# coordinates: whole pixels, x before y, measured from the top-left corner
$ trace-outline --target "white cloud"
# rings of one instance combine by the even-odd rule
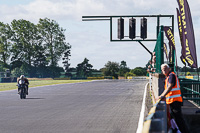
[[[93,0],[78,0],[74,2],[75,1],[60,1],[40,0],[35,0],[26,5],[6,6],[0,6],[0,10],[2,15],[5,16],[9,15],[11,17],[5,17],[5,19],[10,19],[7,21],[11,21],[14,19],[23,19],[34,20],[43,17],[41,18],[47,17],[56,19],[65,20],[69,18],[70,16],[70,19],[78,18],[80,21],[81,16],[84,14],[91,14],[91,12],[95,14],[100,14],[100,12],[105,11],[104,7],[102,3],[96,2]],[[9,9],[13,8],[12,9],[12,10]]]

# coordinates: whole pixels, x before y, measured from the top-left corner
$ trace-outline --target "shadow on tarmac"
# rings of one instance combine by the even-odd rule
[[[41,99],[46,99],[44,98],[25,98],[28,99],[36,99],[34,100]]]

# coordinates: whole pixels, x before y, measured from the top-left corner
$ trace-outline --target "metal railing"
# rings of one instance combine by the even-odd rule
[[[189,79],[178,79],[180,80],[180,84],[182,95],[184,100],[191,100],[199,106],[200,106],[200,81]]]
[[[144,122],[142,133],[151,133],[160,132],[167,133],[167,106],[165,101],[158,101],[151,109],[149,113]]]

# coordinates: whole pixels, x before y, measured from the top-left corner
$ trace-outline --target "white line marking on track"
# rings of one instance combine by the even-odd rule
[[[144,92],[142,106],[140,114],[139,122],[138,123],[138,127],[136,133],[142,133],[143,126],[144,120],[145,104],[146,97],[147,85],[150,83],[147,83],[145,87],[145,91]]]

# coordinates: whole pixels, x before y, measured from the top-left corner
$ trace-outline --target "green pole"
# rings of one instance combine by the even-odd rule
[[[159,36],[158,34],[158,40],[157,41],[155,50],[156,54],[156,71],[157,73],[161,73],[161,66],[164,62],[164,52],[163,54],[164,48],[163,46],[164,42],[164,30],[163,32],[164,28],[162,25],[160,28]]]
[[[176,72],[176,52],[173,48],[172,50],[172,54],[173,52],[172,57],[172,62],[173,64],[174,72]],[[174,16],[172,16],[172,30],[174,36]]]

